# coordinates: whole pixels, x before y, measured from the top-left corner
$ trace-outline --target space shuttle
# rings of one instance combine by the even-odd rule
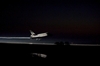
[[[31,39],[36,38],[44,37],[48,36],[47,32],[43,33],[35,34],[31,29],[30,31],[31,35],[30,36]]]

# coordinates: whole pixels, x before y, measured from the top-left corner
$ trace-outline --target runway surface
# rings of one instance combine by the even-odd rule
[[[100,44],[98,43],[92,43],[94,44],[90,43],[89,44],[87,43],[71,43],[71,40],[67,39],[63,39],[59,38],[61,39],[57,38],[45,38],[35,39],[37,38],[33,39],[30,39],[30,37],[0,37],[0,43],[14,44],[28,44],[32,45],[30,44],[39,45],[55,45],[55,42],[62,42],[60,41],[65,42],[67,42],[65,41],[69,42],[69,45],[72,46],[100,46]],[[82,41],[82,40],[81,39],[81,41]]]

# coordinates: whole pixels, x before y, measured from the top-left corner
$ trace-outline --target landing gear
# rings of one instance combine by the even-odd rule
[[[36,38],[36,40],[41,40],[38,38]]]

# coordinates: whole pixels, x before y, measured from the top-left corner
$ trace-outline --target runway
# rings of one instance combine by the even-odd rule
[[[0,37],[0,39],[30,39],[30,37]]]
[[[8,37],[10,38],[6,37],[0,37],[0,43],[4,43],[15,44],[34,44],[41,45],[39,44],[44,45],[54,45],[52,44],[56,41],[55,40],[47,39],[42,38],[40,39],[32,39],[29,37]]]
[[[100,46],[99,42],[97,45],[97,43],[93,44],[95,43],[92,44],[92,43],[87,44],[89,43],[81,43],[83,44],[79,43],[71,43],[71,40],[65,39],[51,38],[41,38],[40,40],[34,39],[29,38],[31,37],[9,37],[11,38],[4,37],[0,37],[0,43],[13,44],[23,44],[36,45],[56,45],[55,42],[62,42],[60,41],[64,42],[68,41],[70,46]],[[65,44],[64,43],[64,45],[65,45]]]

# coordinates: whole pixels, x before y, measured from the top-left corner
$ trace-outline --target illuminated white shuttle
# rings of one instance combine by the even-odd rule
[[[30,29],[31,36],[30,34],[30,38],[37,38],[44,37],[48,36],[47,32],[43,33],[36,34],[32,31]]]

